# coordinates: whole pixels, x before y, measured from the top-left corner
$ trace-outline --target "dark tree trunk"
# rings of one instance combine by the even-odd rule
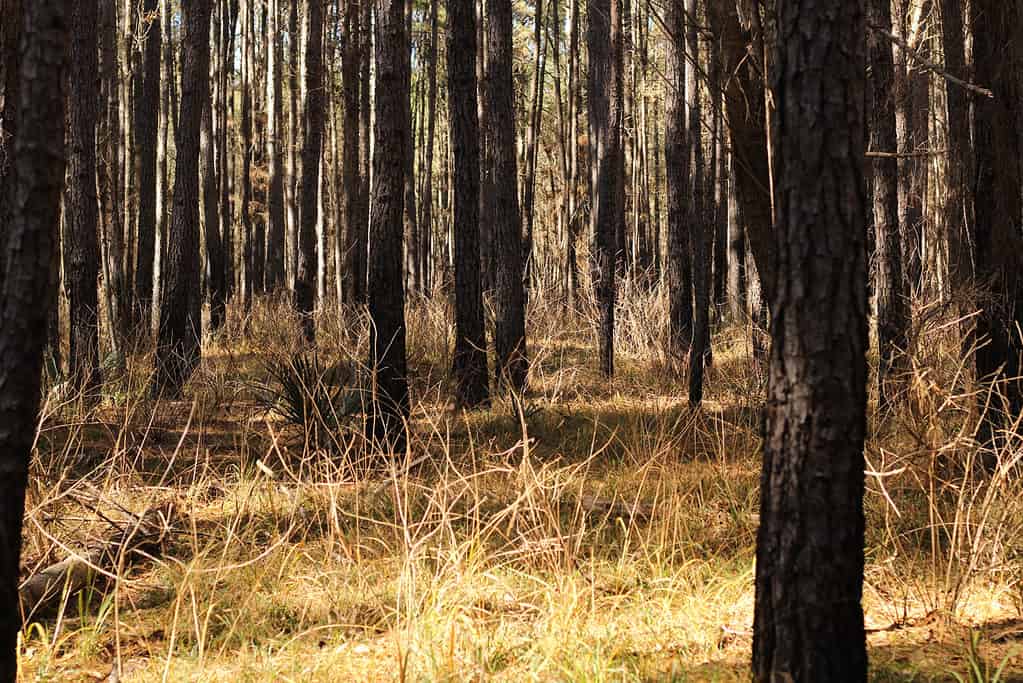
[[[367,3],[372,0],[348,1],[345,14],[345,39],[342,57],[344,112],[342,163],[342,195],[344,227],[344,261],[345,265],[344,284],[344,297],[349,304],[360,303],[365,275],[366,227],[362,220],[361,207],[363,188],[360,175],[360,70],[362,39],[360,28],[360,2]]]
[[[135,276],[135,330],[144,334],[148,331],[152,317],[155,250],[157,223],[157,157],[158,127],[160,112],[160,85],[161,23],[156,0],[144,0],[143,9],[146,22],[143,43],[143,73],[139,75],[141,82],[141,96],[135,116],[135,147],[139,205]]]
[[[546,65],[546,46],[544,41],[543,22],[543,0],[534,0],[534,42],[536,50],[532,90],[524,149],[524,164],[522,198],[523,232],[524,238],[523,250],[524,280],[527,296],[531,278],[534,237],[536,181],[537,172],[539,139],[541,131],[544,95],[544,84]]]
[[[896,371],[907,343],[908,312],[908,298],[902,270],[902,254],[898,220],[898,161],[894,157],[873,158],[873,221],[876,238],[876,279],[875,283],[877,335],[879,352],[878,381],[879,402],[883,407],[888,405],[890,394],[887,384],[891,374]],[[893,98],[894,68],[892,47],[887,37],[872,29],[868,34],[868,57],[871,68],[868,115],[869,150],[887,153],[895,150],[897,145],[894,102]],[[867,0],[868,25],[887,27],[892,25],[890,0]]]
[[[418,220],[415,175],[415,146],[413,113],[410,99],[410,105],[407,112],[408,120],[404,128],[407,139],[405,143],[407,152],[405,159],[406,166],[404,175],[405,189],[405,227],[407,240],[405,244],[407,277],[409,287],[417,294],[421,294],[423,289],[422,274],[419,269],[420,224]],[[412,2],[405,5],[406,37],[407,39],[404,70],[408,83],[410,98],[413,85],[411,67],[412,19],[414,8]]]
[[[690,348],[693,329],[692,281],[689,254],[688,215],[688,156],[686,140],[686,60],[684,40],[684,6],[680,0],[668,6],[667,22],[670,34],[667,44],[668,85],[665,118],[665,158],[667,201],[667,247],[666,282],[669,299],[669,342],[673,362],[680,362]]]
[[[694,311],[692,347],[688,358],[689,403],[692,408],[702,403],[704,366],[709,353],[710,257],[708,246],[711,223],[708,219],[709,205],[707,187],[709,179],[713,178],[714,169],[706,167],[702,139],[702,101],[697,74],[699,67],[699,33],[697,25],[697,0],[686,0],[686,42],[687,46],[686,91],[688,117],[689,171],[688,182],[690,201],[688,218],[690,223]]]
[[[989,409],[981,437],[990,442],[1006,417],[1010,425],[1023,409],[1023,387],[1020,382],[1022,345],[1019,329],[1023,323],[1023,242],[1018,229],[1021,218],[1020,122],[1019,117],[1021,54],[1018,32],[1023,13],[1015,3],[998,0],[974,0],[971,12],[971,27],[976,40],[974,45],[975,79],[993,91],[994,98],[976,98],[974,136],[976,171],[976,276],[986,289],[976,324],[976,365],[978,378],[985,382],[999,382],[997,389],[1005,404]]]
[[[974,209],[972,180],[975,174],[970,131],[970,104],[967,91],[954,83],[946,82],[949,156],[948,167],[950,173],[948,207],[946,217],[949,222],[950,264],[953,284],[965,284],[971,282],[974,274],[973,254],[974,234]],[[942,43],[946,69],[961,78],[968,79],[965,51],[964,19],[966,9],[962,0],[941,0]]]
[[[861,603],[864,561],[864,439],[866,426],[868,313],[865,241],[866,229],[864,96],[866,73],[864,3],[845,0],[778,0],[778,57],[773,86],[777,101],[774,123],[775,138],[778,278],[771,303],[772,337],[761,490],[761,521],[757,540],[753,670],[756,681],[866,681],[868,663]]]
[[[775,275],[775,242],[772,232],[772,211],[771,186],[764,104],[763,60],[757,48],[761,41],[749,16],[743,16],[741,21],[736,2],[724,2],[722,6],[722,72],[729,75],[725,80],[724,98],[734,158],[736,184],[750,250],[758,271],[766,300],[771,300]]]
[[[267,156],[269,177],[266,252],[266,289],[274,291],[284,285],[285,278],[284,253],[285,249],[284,166],[284,132],[282,114],[283,93],[282,82],[282,62],[283,58],[278,0],[269,0],[268,6],[269,20],[267,55]]]
[[[199,262],[199,150],[202,109],[209,101],[209,32],[211,0],[182,0],[182,18],[181,91],[179,124],[176,136],[176,158],[172,213],[162,295],[156,364],[155,389],[157,394],[178,395],[200,359],[201,309]]]
[[[241,142],[241,172],[240,176],[241,194],[240,217],[240,257],[241,273],[240,282],[243,306],[247,309],[257,288],[256,270],[254,260],[254,234],[251,213],[252,187],[253,127],[253,65],[252,44],[254,37],[254,27],[252,5],[255,0],[242,0],[241,61],[241,110],[240,114]]]
[[[486,403],[489,397],[487,356],[480,272],[479,239],[479,201],[480,183],[479,130],[475,58],[477,47],[475,0],[449,0],[447,7],[448,25],[447,60],[450,134],[454,152],[454,257],[456,338],[453,367],[456,383],[456,402],[460,407],[471,408]]]
[[[360,304],[367,302],[368,242],[368,234],[371,191],[371,161],[370,147],[372,131],[370,123],[371,119],[371,88],[370,65],[374,47],[372,26],[373,0],[363,0],[360,10],[361,34],[359,84],[360,82],[359,138],[360,200],[357,207],[358,212],[356,225],[365,242],[353,256],[354,298],[355,303]]]
[[[922,194],[918,191],[925,171],[920,167],[920,159],[904,156],[898,159],[898,188],[897,195],[903,271],[909,293],[920,286],[922,270],[922,231],[923,227]],[[921,106],[926,107],[927,76],[915,71],[913,57],[904,50],[896,46],[893,87],[898,152],[904,155],[916,152],[921,138],[926,139],[926,123],[922,129],[918,124],[918,110]],[[894,26],[896,34],[905,41],[909,34],[910,6],[911,0],[895,0],[896,12]]]
[[[318,194],[324,115],[322,36],[323,32],[323,0],[307,0],[307,32],[305,50],[305,95],[301,193],[299,246],[295,290],[295,306],[302,316],[303,333],[307,341],[312,342],[315,336],[315,322],[312,315],[315,307],[317,264],[317,246]]]
[[[578,198],[578,158],[579,146],[578,137],[579,99],[580,101],[578,78],[580,18],[579,0],[570,0],[568,86],[568,136],[569,134],[567,205],[566,247],[565,252],[569,301],[574,304],[578,299],[579,279],[579,270],[577,254],[578,237],[581,224],[579,215]]]
[[[407,43],[404,0],[376,0],[375,35],[375,135],[373,153],[373,197],[370,236],[372,247],[370,254],[368,299],[371,323],[369,365],[374,375],[372,405],[367,415],[367,437],[391,452],[402,453],[407,445],[406,422],[409,412],[409,397],[406,366],[405,290],[402,270],[405,190],[406,149],[409,101],[408,76],[405,71]]]
[[[69,177],[65,222],[67,227],[64,258],[66,277],[65,283],[69,304],[69,375],[75,389],[84,392],[92,399],[100,383],[97,286],[99,263],[97,235],[98,225],[98,204],[96,188],[96,134],[99,81],[97,32],[98,24],[97,0],[78,0],[72,10],[72,38],[68,101],[69,135],[68,163]]]
[[[53,274],[65,164],[64,135],[65,121],[64,102],[69,34],[68,3],[62,0],[31,0],[18,7],[6,1],[3,5],[4,66],[17,71],[5,74],[4,133],[16,132],[14,138],[4,138],[5,172],[1,231],[4,236],[0,306],[0,470],[3,474],[0,501],[0,681],[16,681],[18,671],[18,635],[22,626],[19,592],[22,523],[29,464],[37,425],[44,349],[47,341],[47,323],[56,293]],[[18,58],[13,64],[5,60],[16,50]],[[20,124],[14,130],[8,126],[14,119]]]
[[[588,0],[587,13],[588,19],[587,44],[589,59],[589,129],[596,146],[596,153],[593,159],[594,190],[592,218],[594,240],[592,262],[593,279],[600,318],[598,335],[600,370],[609,379],[614,373],[614,313],[616,293],[615,280],[619,233],[624,216],[622,141],[623,71],[621,18],[621,0]]]
[[[527,365],[522,258],[521,222],[518,201],[512,63],[512,13],[511,0],[487,0],[487,116],[490,127],[487,138],[488,152],[493,161],[492,214],[489,218],[493,227],[493,239],[495,250],[495,346],[497,383],[519,393],[525,388]]]
[[[434,174],[434,150],[436,123],[437,95],[437,68],[438,0],[430,0],[430,45],[427,57],[427,68],[428,74],[427,97],[426,147],[423,162],[423,170],[424,180],[421,201],[422,207],[420,225],[420,246],[418,252],[420,263],[418,270],[421,274],[424,293],[428,294],[432,286],[431,269],[431,238],[433,234]],[[475,55],[471,54],[474,63]]]

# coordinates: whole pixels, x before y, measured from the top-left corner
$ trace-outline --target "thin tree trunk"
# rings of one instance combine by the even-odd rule
[[[665,119],[665,165],[667,196],[667,243],[666,283],[669,299],[669,337],[671,362],[679,364],[690,349],[693,331],[692,278],[689,255],[688,215],[690,211],[686,201],[690,191],[687,185],[689,157],[687,149],[686,92],[686,71],[684,7],[680,1],[669,5],[666,19],[668,26],[667,56],[668,78]]]
[[[689,208],[690,238],[694,303],[692,348],[689,355],[689,405],[696,408],[702,401],[704,368],[709,349],[710,261],[708,242],[710,222],[708,218],[709,203],[707,193],[708,179],[713,179],[714,168],[706,168],[702,137],[702,99],[697,77],[699,65],[699,33],[697,25],[697,0],[686,0],[686,40],[688,57],[686,67],[686,94],[688,117],[689,175],[687,179],[691,201]]]
[[[68,98],[69,139],[68,158],[69,184],[67,190],[66,217],[67,233],[65,241],[64,258],[70,319],[69,373],[73,386],[93,399],[101,381],[99,366],[98,301],[97,287],[99,260],[97,239],[98,221],[98,204],[96,190],[96,150],[98,51],[97,39],[98,15],[96,0],[78,0],[72,10],[71,65]]]
[[[471,408],[487,403],[489,398],[487,356],[479,256],[479,193],[480,189],[479,130],[475,57],[478,48],[474,0],[449,0],[447,7],[448,24],[447,61],[450,135],[454,150],[454,227],[456,335],[453,369],[456,380],[456,402],[460,407]]]
[[[592,218],[594,240],[593,257],[593,278],[600,318],[598,335],[600,369],[608,379],[614,375],[614,322],[617,238],[623,219],[622,139],[623,95],[621,12],[621,0],[588,0],[587,12],[588,18],[587,46],[589,57],[589,133],[596,146],[596,154],[592,160],[594,181],[594,202]]]
[[[155,251],[157,224],[157,151],[160,109],[160,87],[161,21],[156,0],[144,0],[143,6],[144,34],[142,51],[143,57],[142,72],[137,76],[141,81],[140,96],[135,114],[136,127],[135,136],[136,168],[138,187],[138,240],[136,252],[135,283],[135,328],[140,332],[148,330],[152,315]]]
[[[324,115],[323,68],[322,38],[323,34],[323,0],[307,0],[307,32],[305,52],[306,99],[304,109],[304,134],[303,138],[300,224],[298,260],[295,288],[295,307],[302,315],[302,329],[307,341],[312,342],[315,337],[315,322],[312,316],[315,306],[317,263],[317,244],[316,229],[319,212],[318,196]]]
[[[436,126],[437,92],[437,44],[438,22],[438,0],[430,0],[430,45],[427,57],[428,84],[427,89],[427,116],[425,156],[423,165],[424,185],[422,196],[422,218],[420,222],[421,244],[419,250],[420,263],[419,268],[423,281],[424,293],[429,293],[431,285],[430,269],[431,261],[430,248],[434,219],[433,214],[434,192],[433,188],[434,146]]]
[[[487,116],[490,129],[487,137],[488,151],[493,161],[493,214],[488,217],[493,226],[493,238],[497,259],[495,264],[495,346],[497,383],[518,392],[523,391],[526,382],[527,366],[522,257],[521,222],[518,202],[512,62],[512,36],[513,22],[511,0],[486,0],[487,16]]]
[[[893,158],[873,158],[872,162],[873,180],[873,221],[876,238],[876,279],[875,284],[877,333],[879,356],[877,384],[880,405],[886,407],[891,397],[888,385],[890,376],[898,369],[899,360],[906,349],[908,320],[908,296],[902,271],[902,252],[898,221],[898,161]],[[882,152],[896,149],[897,141],[893,85],[895,77],[892,47],[887,37],[870,30],[868,34],[868,57],[871,68],[868,115],[869,150]],[[868,25],[886,27],[891,26],[891,0],[867,0]]]
[[[267,152],[269,183],[266,252],[266,288],[272,292],[283,286],[285,281],[285,246],[284,143],[284,131],[281,112],[283,100],[282,85],[282,46],[278,0],[268,0],[269,26],[267,40],[267,129]]]
[[[182,0],[182,69],[179,125],[176,137],[176,156],[174,194],[164,286],[160,311],[159,340],[157,349],[155,387],[157,395],[164,393],[169,396],[179,395],[184,384],[198,363],[200,358],[201,308],[199,266],[199,144],[202,110],[209,100],[209,33],[211,0]]]
[[[404,453],[407,444],[406,423],[410,411],[406,364],[405,291],[402,270],[405,198],[406,190],[406,155],[413,152],[408,148],[409,90],[405,5],[404,0],[377,0],[375,23],[375,136],[373,156],[373,198],[370,230],[372,249],[370,253],[368,298],[370,318],[369,365],[373,373],[372,407],[367,412],[366,436],[387,452]]]

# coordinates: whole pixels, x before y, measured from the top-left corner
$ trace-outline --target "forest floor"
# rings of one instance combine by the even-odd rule
[[[25,681],[367,681],[386,680],[728,681],[749,679],[759,467],[759,413],[764,394],[764,368],[752,358],[747,327],[717,330],[704,407],[689,411],[681,381],[662,354],[662,303],[652,294],[619,315],[617,377],[611,384],[598,376],[588,318],[534,305],[529,318],[532,362],[528,393],[519,401],[499,397],[488,410],[462,414],[450,407],[448,309],[436,301],[411,308],[408,348],[414,406],[410,454],[400,462],[373,456],[342,429],[320,439],[266,407],[266,393],[282,392],[267,372],[295,354],[297,325],[284,306],[263,302],[245,319],[235,310],[226,332],[208,343],[207,356],[181,401],[151,400],[144,389],[150,354],[139,352],[106,386],[101,404],[88,410],[52,387],[40,430],[26,518],[25,574],[62,559],[133,516],[164,505],[171,530],[155,558],[121,563],[95,591],[70,597],[54,612],[31,618],[19,651]],[[979,453],[970,435],[971,413],[956,360],[958,343],[944,315],[918,314],[921,340],[898,412],[872,433],[868,445],[866,610],[872,681],[987,680],[1023,680],[1023,485],[1017,475],[1019,440],[1007,436],[996,476],[982,480],[965,461]],[[318,359],[333,368],[351,367],[364,351],[364,326],[321,320]]]

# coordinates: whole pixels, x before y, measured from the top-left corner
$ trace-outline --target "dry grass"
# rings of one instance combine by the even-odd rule
[[[52,391],[40,430],[26,525],[26,573],[74,550],[118,520],[170,498],[176,502],[175,532],[162,557],[119,573],[107,595],[71,596],[59,616],[36,620],[26,631],[20,652],[24,681],[104,680],[118,666],[125,681],[558,680],[746,680],[751,637],[753,564],[759,472],[759,409],[765,373],[750,359],[749,330],[737,325],[717,331],[705,410],[689,412],[665,351],[661,292],[636,290],[623,297],[618,327],[619,375],[612,384],[598,377],[590,335],[592,311],[569,312],[539,291],[530,296],[531,389],[520,402],[498,397],[490,410],[463,415],[449,407],[450,311],[442,296],[414,303],[408,319],[414,401],[412,448],[400,463],[367,453],[357,434],[341,434],[327,451],[254,401],[268,359],[285,359],[299,347],[293,316],[281,301],[263,301],[246,317],[234,310],[228,329],[211,342],[186,402],[153,401],[145,397],[147,354],[134,353],[124,374],[108,384],[102,405],[88,412]],[[1023,674],[1023,661],[1016,656],[1023,603],[1023,492],[1018,431],[1008,432],[996,453],[996,476],[979,478],[971,462],[985,455],[974,441],[975,402],[959,353],[958,327],[944,310],[917,312],[919,347],[913,351],[897,412],[875,428],[868,445],[868,540],[865,600],[875,680],[993,680],[997,664],[1006,661],[1006,679]],[[320,319],[319,355],[359,376],[366,322],[360,311],[331,312]],[[989,663],[987,677],[968,673]]]

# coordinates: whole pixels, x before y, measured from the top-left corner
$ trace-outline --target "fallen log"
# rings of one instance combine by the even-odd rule
[[[49,615],[57,611],[63,599],[91,586],[103,588],[116,573],[148,558],[157,557],[161,554],[163,544],[170,530],[170,524],[174,511],[173,503],[169,503],[149,510],[142,515],[114,525],[112,531],[103,539],[90,545],[81,552],[49,566],[25,579],[18,588],[23,623],[29,623],[34,619]]]

